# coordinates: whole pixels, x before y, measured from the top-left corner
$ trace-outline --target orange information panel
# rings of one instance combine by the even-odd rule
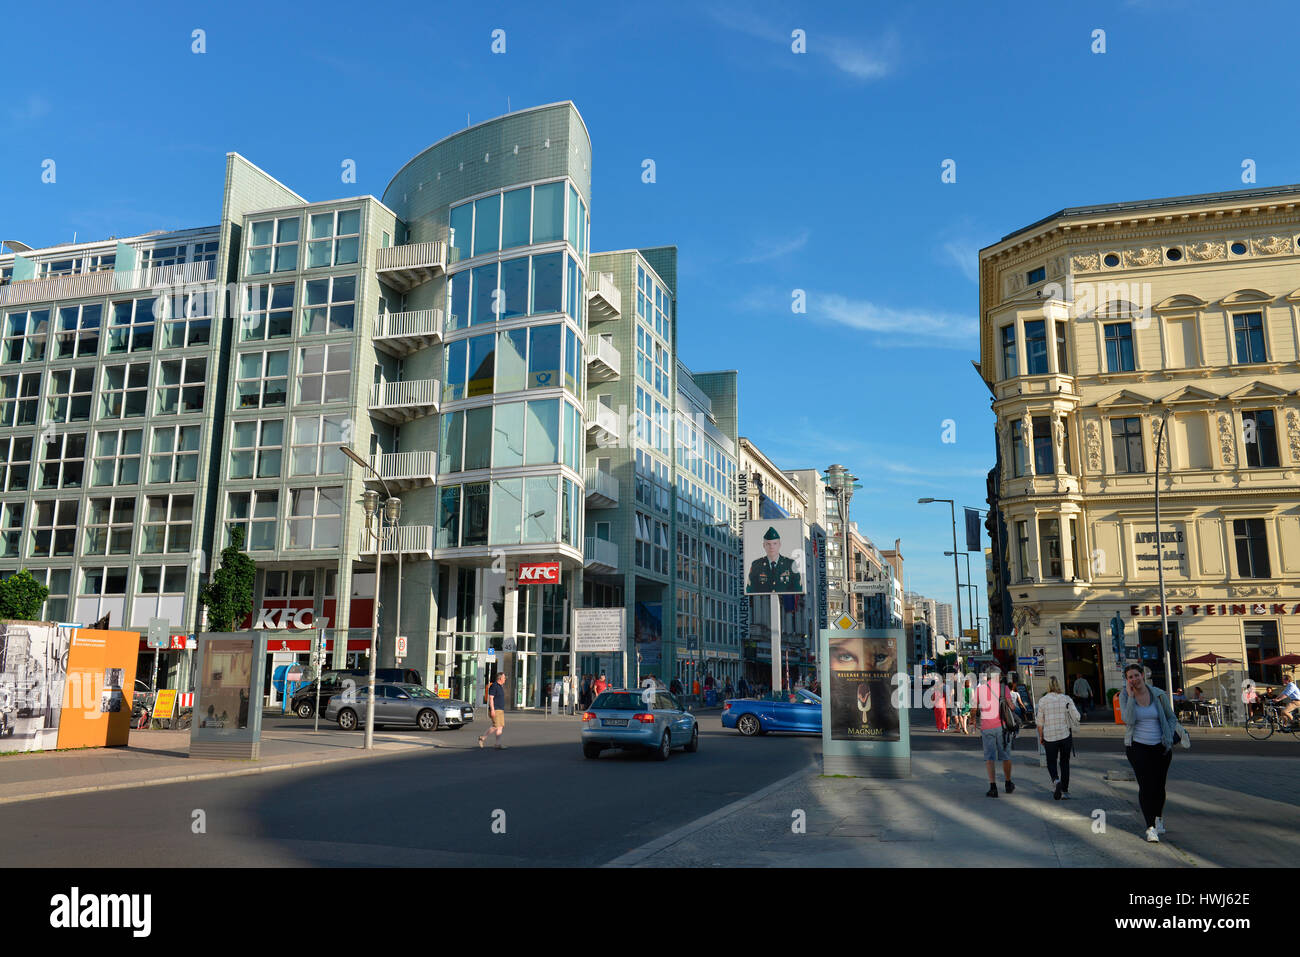
[[[139,638],[139,632],[76,629],[72,634],[67,660],[66,689],[59,723],[58,748],[124,746],[128,743]]]

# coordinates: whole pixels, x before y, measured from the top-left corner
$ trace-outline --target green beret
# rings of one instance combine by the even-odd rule
[[[775,528],[776,527],[769,527],[768,531],[764,534],[763,539],[766,540],[780,540],[780,536]]]

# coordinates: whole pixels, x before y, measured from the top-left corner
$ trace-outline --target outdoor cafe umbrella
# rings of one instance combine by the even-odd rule
[[[1219,688],[1220,696],[1223,694],[1222,686],[1218,684],[1217,673],[1217,663],[1243,663],[1238,659],[1236,659],[1210,652],[1197,657],[1185,660],[1184,664],[1206,664],[1210,665],[1212,669],[1212,673],[1215,683]]]
[[[1289,654],[1276,656],[1261,660],[1259,664],[1272,666],[1279,665],[1293,666],[1300,663],[1300,655],[1292,653],[1287,653]]]

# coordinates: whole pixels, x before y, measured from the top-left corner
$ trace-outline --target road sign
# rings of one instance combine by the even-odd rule
[[[843,630],[847,630],[856,628],[857,624],[853,618],[847,614],[843,614],[834,621],[834,626],[838,629]]]
[[[1036,658],[1029,656],[1022,656],[1017,659],[1017,664],[1020,666],[1032,666],[1036,664]]]
[[[980,633],[978,629],[964,629],[962,633],[964,637],[978,640],[980,636]]]
[[[503,638],[503,653],[514,653],[517,649],[517,639],[511,635]]]
[[[147,647],[155,649],[165,649],[170,647],[170,623],[168,619],[158,618],[151,618],[148,625],[147,640]]]
[[[496,661],[496,649],[488,649],[486,659],[488,664],[494,664]]]
[[[400,658],[404,658],[407,654],[408,641],[407,636],[401,635],[396,636],[396,657]]]
[[[889,591],[889,586],[887,582],[879,581],[866,581],[864,582],[853,582],[851,585],[851,590],[854,594],[869,595],[884,594]]]

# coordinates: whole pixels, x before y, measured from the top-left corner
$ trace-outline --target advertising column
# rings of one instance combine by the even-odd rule
[[[877,777],[911,777],[910,746],[905,663],[899,656],[905,639],[902,628],[880,629],[825,629],[820,631],[824,773]]]
[[[769,595],[771,604],[771,686],[774,691],[784,688],[781,650],[782,594],[801,595],[806,592],[805,554],[804,547],[805,535],[803,522],[798,519],[756,519],[743,522],[743,562],[747,572],[746,595]]]
[[[262,689],[267,650],[266,633],[254,632],[206,633],[197,636],[196,669],[196,687],[189,753],[191,757],[246,759],[256,760],[260,755],[260,735],[262,712]]]

